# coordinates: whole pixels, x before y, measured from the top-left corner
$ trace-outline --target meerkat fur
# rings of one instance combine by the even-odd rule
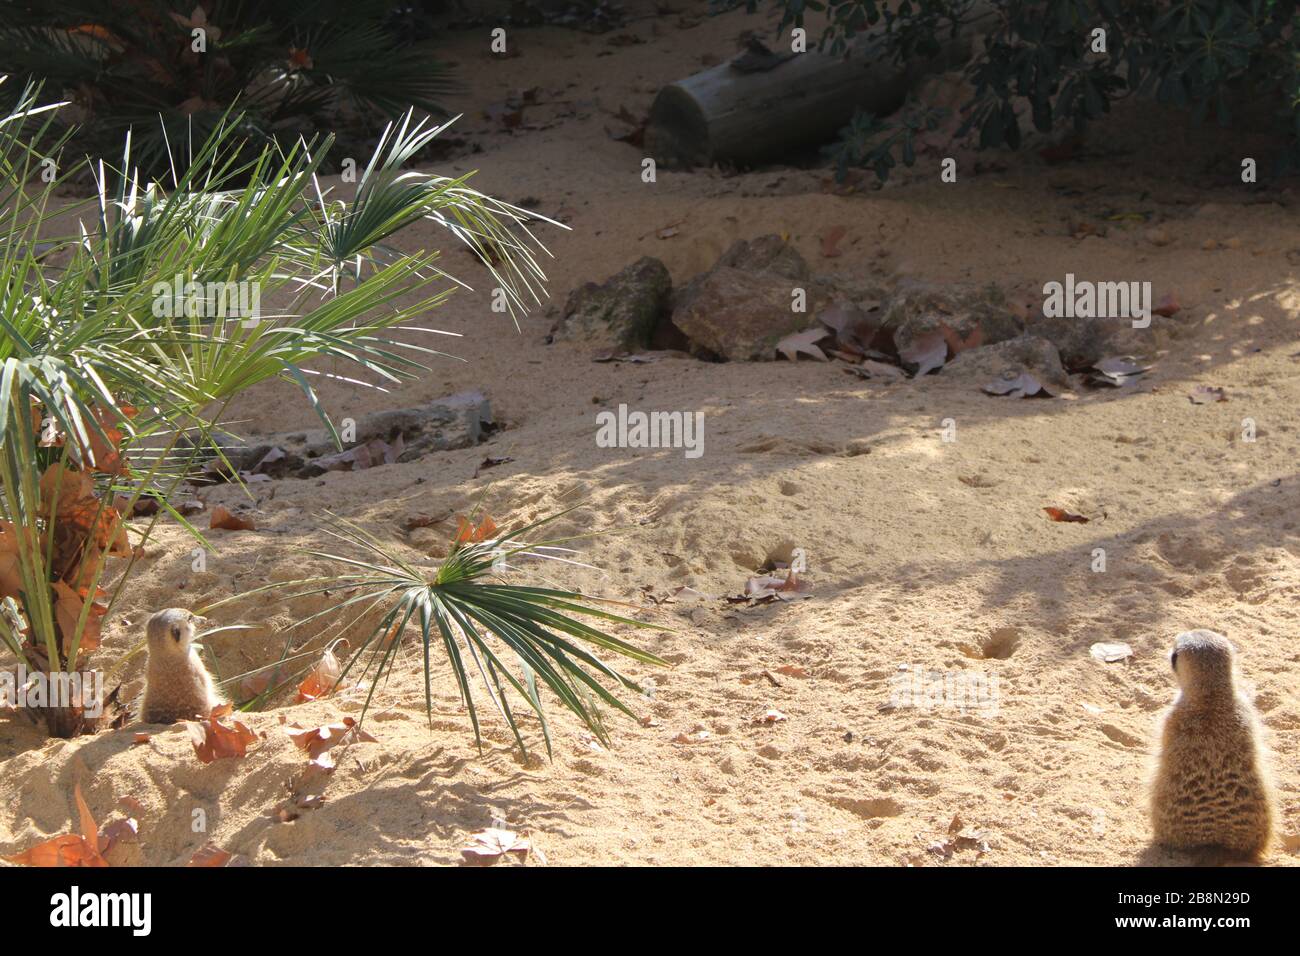
[[[1170,660],[1179,684],[1178,696],[1162,718],[1159,734],[1160,753],[1150,798],[1155,843],[1182,850],[1215,846],[1252,860],[1264,852],[1270,843],[1276,814],[1274,796],[1260,724],[1252,702],[1237,684],[1234,647],[1224,636],[1210,630],[1195,630],[1179,634]]]
[[[193,643],[197,617],[186,609],[168,608],[151,615],[146,625],[148,652],[145,686],[141,707],[141,718],[148,723],[168,723],[207,715],[224,700],[217,690]]]

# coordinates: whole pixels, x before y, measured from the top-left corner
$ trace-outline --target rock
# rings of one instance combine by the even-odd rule
[[[638,350],[648,346],[660,319],[670,309],[672,284],[668,270],[660,260],[647,255],[600,284],[589,282],[575,289],[570,295],[553,335],[558,340],[593,342],[603,347],[625,350]]]
[[[807,265],[798,252],[774,234],[734,243],[710,270],[692,279],[675,297],[672,324],[686,336],[696,354],[703,353],[735,361],[772,360],[776,343],[786,336],[810,326],[819,293],[813,288]],[[793,310],[795,288],[805,289],[805,312]]]
[[[778,277],[797,282],[807,281],[810,275],[807,263],[795,248],[775,234],[768,234],[752,240],[738,240],[720,258],[714,267],[734,268],[758,276]]]
[[[1079,370],[1090,368],[1103,357],[1119,354],[1145,354],[1151,347],[1150,339],[1133,328],[1131,318],[1105,318],[1047,317],[1039,310],[1028,318],[1025,327],[1026,334],[1044,338],[1055,344],[1066,369]]]
[[[1056,346],[1046,339],[1032,335],[1024,335],[999,343],[963,351],[944,367],[939,376],[944,380],[980,387],[1001,378],[1014,378],[1022,372],[1028,372],[1046,389],[1055,395],[1070,391],[1070,382],[1060,360]]]
[[[772,360],[776,343],[788,335],[810,325],[811,313],[792,311],[792,291],[795,287],[789,279],[772,276],[760,276],[730,267],[716,267],[692,282],[673,312],[673,323],[690,341],[695,352],[703,350],[725,359],[735,361]]]
[[[1147,241],[1156,246],[1165,246],[1172,243],[1173,238],[1169,231],[1163,227],[1154,227],[1145,233]]]
[[[894,346],[901,352],[912,348],[924,337],[941,331],[940,323],[945,324],[964,341],[974,341],[986,346],[1013,339],[1024,332],[1023,324],[1007,307],[1001,291],[995,286],[976,288],[965,286],[955,287],[917,280],[905,280],[883,307],[882,328],[892,330]]]
[[[493,424],[489,401],[480,391],[460,393],[413,408],[381,411],[363,416],[356,422],[354,441],[344,443],[344,450],[378,441],[396,445],[400,436],[402,449],[396,460],[402,462],[413,461],[433,451],[469,447],[482,441],[485,428]],[[320,461],[340,452],[329,433],[324,428],[259,436],[257,443],[245,443],[236,439],[221,443],[223,452],[235,470],[260,473],[275,477],[314,477],[328,470]],[[219,459],[212,459],[206,469],[211,475],[229,471]]]

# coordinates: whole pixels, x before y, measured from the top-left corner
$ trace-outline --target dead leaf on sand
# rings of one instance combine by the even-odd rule
[[[776,352],[791,361],[797,361],[798,354],[804,354],[819,361],[825,362],[829,360],[823,351],[818,347],[817,343],[825,339],[830,333],[824,328],[816,326],[792,334],[780,340],[775,347]]]
[[[227,866],[233,855],[218,847],[213,842],[209,842],[195,852],[185,867],[206,868]]]
[[[312,728],[301,728],[294,725],[286,728],[286,732],[298,748],[305,751],[314,760],[332,748],[344,742],[351,736],[353,741],[375,742],[376,738],[359,728],[355,719],[351,717],[346,717],[339,721]]]
[[[1089,523],[1090,519],[1082,515],[1068,511],[1061,508],[1048,506],[1043,508],[1051,520],[1056,522],[1079,523]]]
[[[481,471],[514,461],[515,459],[509,456],[491,456],[489,455],[477,466],[473,477],[477,478]]]
[[[1167,293],[1162,296],[1157,304],[1152,310],[1153,314],[1165,317],[1171,317],[1181,310],[1181,306],[1175,293]]]
[[[775,708],[770,708],[763,713],[752,718],[751,723],[758,725],[770,725],[788,720],[787,715]]]
[[[101,854],[98,828],[81,792],[79,782],[74,787],[74,795],[79,821],[79,833],[61,835],[42,842],[19,854],[7,856],[3,859],[15,864],[36,867],[107,867],[108,863]]]
[[[217,529],[233,531],[249,531],[256,530],[255,522],[250,519],[241,518],[231,513],[228,509],[221,505],[215,505],[211,513],[209,529]]]
[[[981,387],[984,392],[994,395],[1004,395],[1014,398],[1029,398],[1040,394],[1053,397],[1053,393],[1028,371],[1011,369],[994,381]]]
[[[231,718],[229,727],[221,720],[230,716],[233,710],[232,705],[228,703],[217,706],[206,718],[186,722],[195,754],[202,763],[207,764],[222,758],[241,758],[245,756],[249,744],[258,741],[258,736],[240,721]]]
[[[512,831],[496,828],[490,828],[470,835],[468,844],[460,850],[464,864],[478,866],[488,866],[493,865],[508,855],[513,857],[521,863],[526,861],[533,849],[527,835],[520,835]]]
[[[1090,655],[1101,662],[1111,663],[1120,661],[1133,656],[1133,650],[1128,644],[1120,642],[1112,643],[1098,642],[1091,645],[1090,650]]]
[[[768,603],[775,601],[790,601],[810,598],[811,587],[799,578],[795,572],[789,571],[785,577],[770,575],[762,575],[751,577],[746,583],[744,592],[740,595],[726,597],[729,602]]]
[[[299,685],[295,703],[303,703],[317,699],[329,693],[336,686],[342,671],[341,664],[333,651],[334,643],[323,651],[321,658]]]
[[[917,366],[912,377],[919,378],[943,366],[947,358],[948,346],[942,331],[936,330],[920,336],[898,352],[900,360],[906,364]]]
[[[1193,404],[1207,404],[1228,401],[1224,387],[1196,385],[1188,397]]]
[[[1100,359],[1092,367],[1094,371],[1089,378],[1090,383],[1120,387],[1133,383],[1139,377],[1150,370],[1152,366],[1140,364],[1131,356],[1116,356]]]
[[[847,228],[841,225],[837,225],[829,228],[820,238],[822,256],[826,258],[839,257],[842,253],[837,246],[847,233]]]

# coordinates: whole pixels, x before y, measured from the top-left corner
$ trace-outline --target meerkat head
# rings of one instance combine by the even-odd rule
[[[195,623],[201,620],[198,616],[185,609],[175,608],[168,608],[157,612],[149,618],[146,627],[149,650],[151,654],[188,654],[195,634]]]
[[[1184,692],[1204,693],[1218,691],[1231,691],[1233,684],[1233,666],[1235,651],[1232,644],[1222,635],[1208,629],[1200,629],[1181,633],[1177,636],[1171,658],[1171,665]]]

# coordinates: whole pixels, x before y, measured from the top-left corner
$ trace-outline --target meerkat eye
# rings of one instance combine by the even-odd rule
[[[174,638],[179,639],[181,635],[180,628],[177,626],[173,626],[171,629],[171,633]]]

